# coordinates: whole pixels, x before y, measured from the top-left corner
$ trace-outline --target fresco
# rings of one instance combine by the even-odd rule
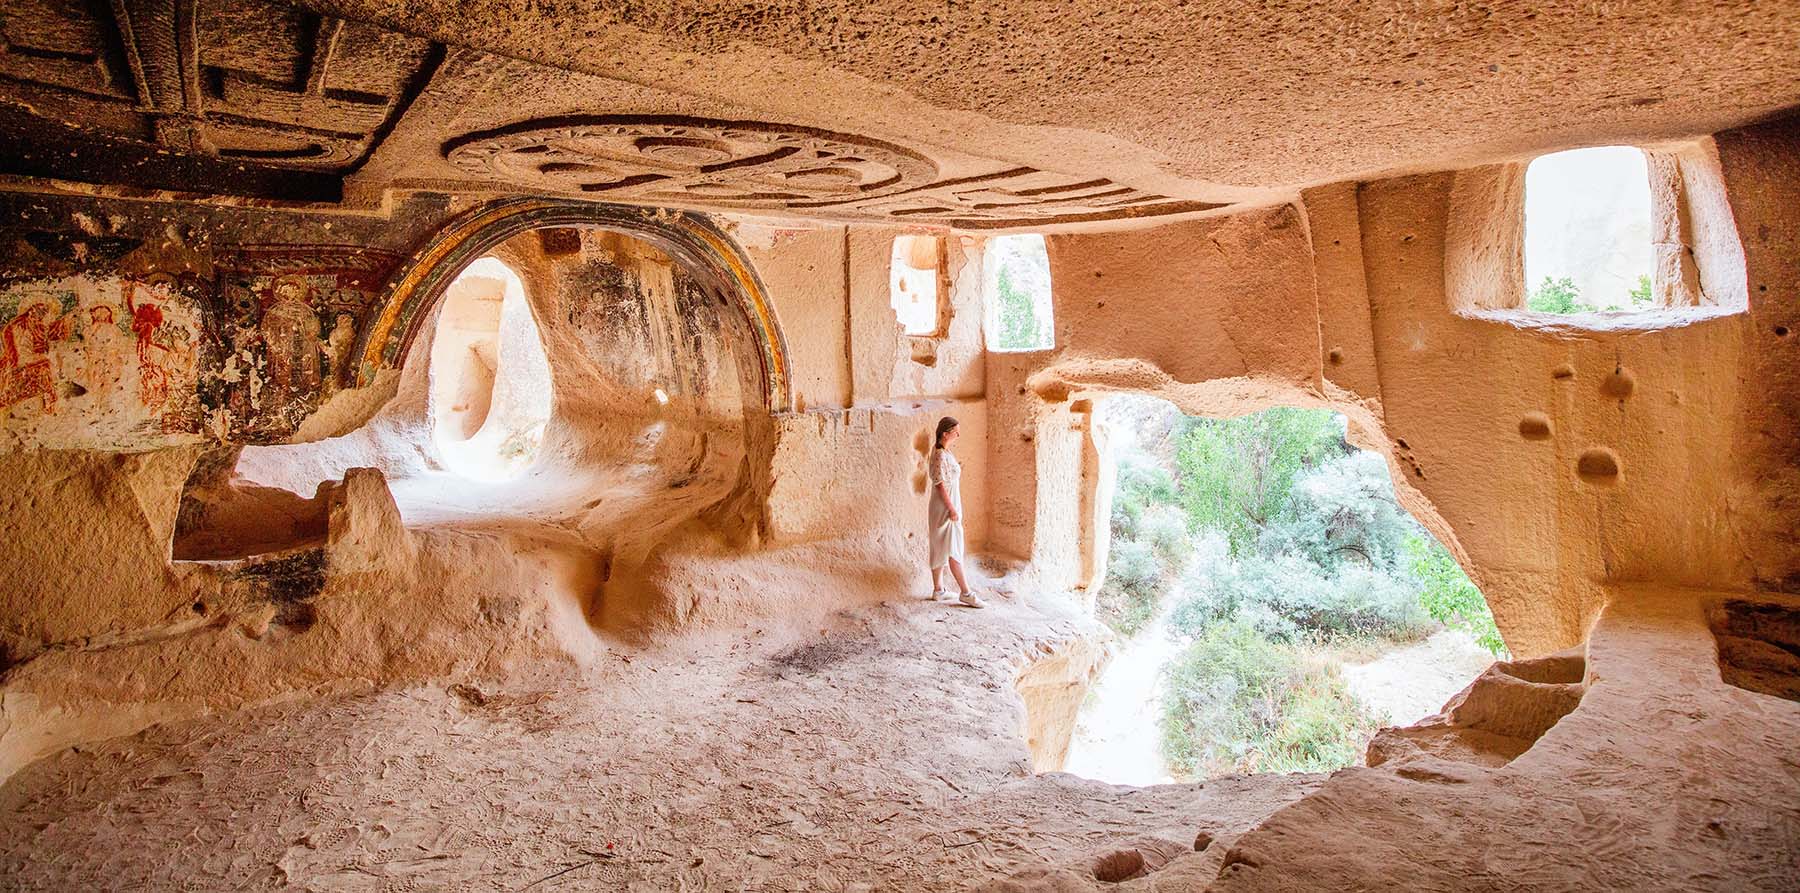
[[[196,391],[204,331],[198,306],[171,278],[71,277],[11,284],[0,293],[0,435],[17,446],[52,440],[103,446],[147,436],[198,435],[204,422]]]
[[[284,441],[332,392],[355,383],[354,356],[359,334],[399,257],[391,253],[343,246],[276,246],[230,246],[195,266],[200,272],[142,277],[94,272],[0,283],[0,449],[56,444],[92,448],[135,449],[208,439],[233,442]]]
[[[228,437],[254,442],[283,438],[337,389],[354,384],[353,353],[359,330],[385,285],[386,276],[398,262],[398,255],[348,246],[241,246],[221,253],[217,265],[221,301],[218,338],[224,356],[219,371],[202,389],[204,402],[223,413]]]

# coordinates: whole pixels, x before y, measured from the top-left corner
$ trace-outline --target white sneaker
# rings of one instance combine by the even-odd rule
[[[948,594],[947,590],[938,589],[933,591],[930,597],[932,601],[936,602],[944,600]]]
[[[985,608],[985,603],[978,598],[973,592],[965,592],[960,595],[959,601],[962,605],[973,608]]]

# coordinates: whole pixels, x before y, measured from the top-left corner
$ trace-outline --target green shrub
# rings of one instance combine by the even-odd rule
[[[1109,554],[1106,578],[1096,597],[1096,617],[1123,636],[1129,638],[1138,632],[1154,618],[1168,586],[1163,565],[1150,544],[1132,540],[1120,540],[1113,543]]]
[[[1163,699],[1163,753],[1171,768],[1186,775],[1211,774],[1241,766],[1255,746],[1277,723],[1282,683],[1295,666],[1289,653],[1245,623],[1229,621],[1213,625],[1168,666]]]
[[[1138,539],[1149,544],[1166,568],[1179,568],[1191,550],[1185,514],[1177,507],[1166,505],[1151,505],[1143,511],[1138,527]]]
[[[1406,582],[1369,568],[1346,564],[1330,577],[1305,558],[1290,554],[1273,556],[1249,555],[1217,562],[1195,562],[1183,581],[1183,596],[1171,612],[1170,629],[1179,635],[1200,635],[1211,625],[1238,618],[1270,637],[1288,642],[1309,635],[1317,639],[1338,636],[1376,637],[1394,640],[1415,640],[1428,632],[1431,622]]]
[[[1294,772],[1327,772],[1359,763],[1370,739],[1381,723],[1350,694],[1335,665],[1308,666],[1290,685],[1283,701],[1280,722],[1260,750],[1256,771],[1287,773]]]
[[[1299,553],[1328,571],[1350,563],[1387,570],[1396,569],[1405,540],[1419,531],[1417,523],[1397,504],[1386,460],[1374,452],[1360,451],[1326,461],[1297,479],[1282,515],[1263,527],[1257,550],[1265,554]]]
[[[1146,454],[1133,450],[1120,455],[1117,460],[1111,522],[1112,533],[1115,538],[1136,539],[1140,536],[1139,525],[1145,512],[1155,506],[1172,505],[1177,501],[1176,486],[1173,476]]]
[[[1497,656],[1505,655],[1506,648],[1485,598],[1441,543],[1432,538],[1417,535],[1407,541],[1405,547],[1411,573],[1419,588],[1418,599],[1423,609],[1433,618],[1449,627],[1467,632],[1480,645]]]
[[[1349,693],[1333,668],[1305,660],[1299,651],[1272,641],[1246,622],[1235,619],[1212,625],[1168,667],[1162,705],[1162,748],[1165,759],[1176,773],[1190,777],[1257,771],[1326,771],[1355,763],[1377,724]]]

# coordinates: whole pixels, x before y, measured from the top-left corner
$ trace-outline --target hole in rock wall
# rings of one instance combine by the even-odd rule
[[[351,468],[378,468],[407,527],[538,529],[588,544],[610,573],[680,530],[734,531],[753,522],[741,508],[751,450],[746,413],[766,412],[761,343],[737,296],[652,242],[606,229],[562,226],[550,232],[528,231],[499,242],[451,277],[410,342],[394,396],[365,425],[344,435],[313,442],[227,449],[199,463],[184,495],[176,557],[226,558],[322,542],[327,536],[326,497]]]
[[[1034,234],[995,236],[986,241],[983,259],[986,343],[989,350],[1008,352],[1044,350],[1054,347],[1052,284],[1047,250],[1043,236]]]
[[[1527,310],[1561,314],[1652,307],[1655,264],[1652,248],[1652,209],[1649,170],[1645,152],[1633,147],[1611,146],[1558,152],[1534,159],[1528,166],[1525,181],[1525,234],[1524,257]]]
[[[447,467],[459,474],[476,480],[497,481],[512,478],[536,458],[552,408],[551,377],[547,358],[519,275],[498,258],[486,257],[475,261],[451,283],[443,299],[430,357],[430,398],[436,444]]]
[[[1443,546],[1398,504],[1385,458],[1350,445],[1345,417],[1326,410],[1276,408],[1234,419],[1191,418],[1161,399],[1127,395],[1100,398],[1094,414],[1097,439],[1114,470],[1105,572],[1096,600],[1096,616],[1117,634],[1116,651],[1081,709],[1065,771],[1113,783],[1149,784],[1252,772],[1326,771],[1361,762],[1367,741],[1384,725],[1413,723],[1437,711],[1505,650],[1485,600]]]
[[[1710,608],[1708,618],[1715,639],[1720,672],[1724,681],[1737,687],[1800,702],[1800,607],[1792,603],[1756,602],[1740,599],[1730,599]]]
[[[890,264],[890,303],[905,334],[915,336],[941,335],[944,267],[942,238],[936,236],[924,235],[902,235],[894,239]]]

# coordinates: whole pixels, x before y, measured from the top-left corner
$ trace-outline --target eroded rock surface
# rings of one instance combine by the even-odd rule
[[[1005,599],[984,612],[913,599],[837,615],[806,637],[784,642],[756,635],[682,649],[614,652],[586,673],[560,672],[530,681],[446,683],[257,709],[215,719],[169,723],[142,734],[64,751],[21,772],[0,793],[0,873],[13,889],[240,887],[515,890],[538,881],[548,889],[963,890],[1032,870],[1085,870],[1114,849],[1145,850],[1139,838],[1171,840],[1190,853],[1195,834],[1233,836],[1319,785],[1317,776],[1267,776],[1147,789],[1121,788],[1059,774],[1033,775],[1016,680],[1095,633],[1087,620]]]

